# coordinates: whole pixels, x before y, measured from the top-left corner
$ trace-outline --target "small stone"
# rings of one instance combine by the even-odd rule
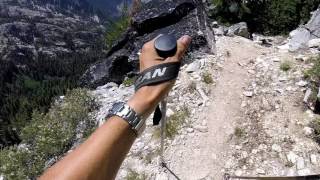
[[[287,160],[293,164],[295,164],[297,160],[298,157],[294,152],[290,151],[287,155]]]
[[[241,108],[243,108],[247,106],[247,103],[244,101],[242,101],[241,106]]]
[[[304,61],[308,58],[307,57],[301,54],[297,55],[299,56],[293,57],[297,60],[300,61]]]
[[[186,69],[186,72],[191,73],[199,70],[200,68],[200,63],[199,65],[198,61],[194,61],[194,62],[188,65]]]
[[[170,116],[174,115],[174,111],[172,109],[168,108],[166,112],[167,113],[167,117],[172,117]]]
[[[304,99],[303,98],[304,103],[308,103],[309,97],[311,96],[312,92],[311,88],[308,88],[305,94]]]
[[[185,130],[189,133],[193,133],[194,131],[194,129],[192,128],[188,128]]]
[[[256,170],[257,174],[262,174],[262,175],[266,173],[265,170],[259,168],[257,169]]]
[[[218,22],[217,21],[213,21],[215,22],[212,22],[212,27],[214,28],[218,28],[219,26]]]
[[[254,74],[257,73],[253,70],[248,70],[248,73],[250,74]]]
[[[281,61],[280,58],[276,57],[275,57],[271,60],[274,62],[280,62]]]
[[[277,145],[278,144],[273,144],[272,146],[272,150],[276,152],[281,152],[282,150],[281,146]]]
[[[283,77],[279,77],[279,81],[282,82],[289,80],[287,79],[289,78],[285,77],[281,76]]]
[[[303,176],[310,175],[311,173],[310,169],[306,168],[304,169],[298,170],[298,175]]]
[[[302,81],[297,82],[296,85],[301,87],[305,87],[308,83],[307,81],[300,80]]]
[[[245,91],[244,90],[243,95],[247,97],[252,97],[253,96],[253,92],[251,91]]]
[[[205,126],[201,126],[197,125],[199,126],[195,126],[194,129],[200,132],[204,132],[202,133],[208,132],[208,128]]]
[[[237,176],[241,176],[242,174],[242,170],[239,169],[235,171],[235,175]]]
[[[286,174],[288,176],[295,176],[296,174],[295,170],[292,168],[290,168]]]
[[[311,154],[310,156],[310,160],[312,164],[317,165],[317,156],[315,154]]]
[[[305,163],[303,158],[301,157],[300,156],[297,160],[297,170],[301,170],[305,168]]]
[[[308,136],[312,135],[314,130],[312,128],[308,127],[304,127],[304,129],[303,130],[305,135]]]

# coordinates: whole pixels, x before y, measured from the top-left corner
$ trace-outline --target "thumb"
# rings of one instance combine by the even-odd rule
[[[178,39],[177,44],[177,50],[176,54],[172,57],[168,58],[172,61],[181,61],[181,60],[188,48],[191,42],[191,37],[187,35],[186,35],[182,36],[182,37]]]

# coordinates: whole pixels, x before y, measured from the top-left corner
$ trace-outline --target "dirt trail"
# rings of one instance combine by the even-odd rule
[[[222,179],[224,172],[221,172],[227,160],[225,154],[229,150],[228,141],[233,133],[235,124],[241,120],[241,100],[243,92],[243,88],[248,84],[249,80],[248,71],[240,66],[248,63],[253,59],[257,58],[262,52],[266,52],[266,48],[257,46],[251,41],[241,38],[229,38],[225,37],[217,42],[218,54],[224,54],[223,58],[225,59],[221,67],[220,73],[217,78],[216,86],[212,87],[211,94],[211,104],[201,115],[202,119],[207,119],[208,127],[208,133],[188,139],[186,143],[187,148],[183,148],[183,158],[179,157],[172,157],[171,162],[173,162],[173,170],[182,179]],[[173,147],[178,151],[179,147]]]

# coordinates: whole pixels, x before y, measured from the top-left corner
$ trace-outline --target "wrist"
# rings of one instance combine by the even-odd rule
[[[128,104],[131,108],[135,110],[135,111],[139,116],[143,118],[147,118],[148,117],[159,102],[161,98],[160,95],[161,94],[160,92],[156,92],[152,87],[143,87],[140,89],[129,99]]]

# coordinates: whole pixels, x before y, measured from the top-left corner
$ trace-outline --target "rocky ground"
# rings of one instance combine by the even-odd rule
[[[308,82],[303,80],[303,70],[309,67],[304,60],[315,55],[306,50],[304,54],[297,54],[278,49],[276,43],[269,47],[262,46],[258,43],[241,37],[234,37],[218,36],[217,41],[217,55],[194,53],[188,55],[176,84],[169,96],[168,112],[169,120],[177,114],[184,111],[188,111],[184,121],[177,125],[182,127],[174,137],[166,139],[165,159],[169,168],[181,179],[222,179],[225,173],[233,175],[268,176],[279,176],[302,175],[320,173],[320,161],[319,146],[312,138],[313,130],[309,125],[317,116],[307,109],[303,101]],[[159,127],[153,127],[150,119],[144,134],[137,139],[119,173],[118,179],[137,177],[144,179],[175,179],[173,175],[166,169],[159,166],[160,160],[160,138]],[[133,86],[127,87],[110,83],[97,89],[93,93],[98,96],[103,106],[97,117],[101,121],[114,100],[127,99],[133,92]],[[283,71],[280,67],[284,62],[289,63],[291,68],[287,71]]]

